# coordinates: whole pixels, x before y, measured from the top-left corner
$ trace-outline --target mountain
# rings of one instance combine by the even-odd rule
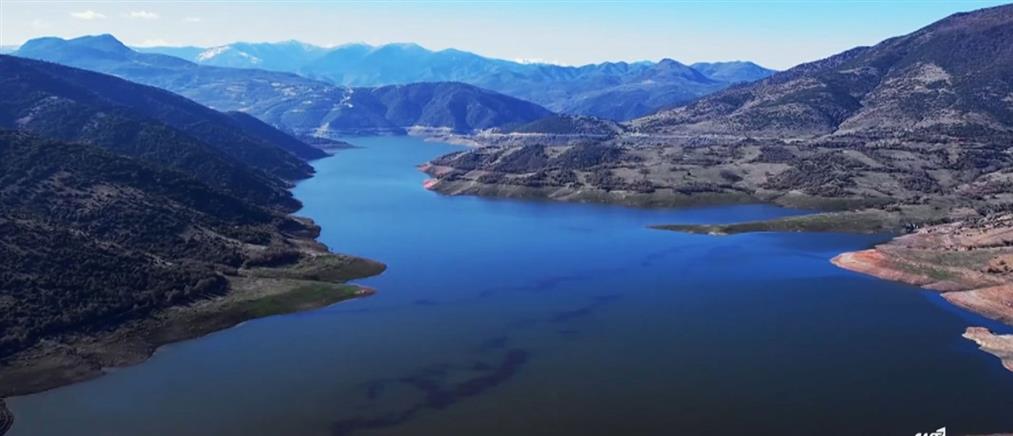
[[[272,108],[272,112],[264,115],[268,121],[273,120],[272,114],[277,110],[282,111],[282,116],[277,121],[297,131],[319,130],[358,133],[402,133],[412,127],[447,129],[456,133],[465,133],[497,127],[522,124],[550,116],[552,112],[538,105],[466,84],[448,82],[385,86],[376,88],[351,88],[338,103],[332,100],[291,102],[292,108],[281,105]]]
[[[326,49],[294,41],[288,41],[277,43],[238,43],[210,48],[202,51],[191,59],[205,65],[242,68],[255,68],[276,71],[291,72],[308,63],[316,60],[327,53]]]
[[[4,56],[4,63],[20,73],[38,75],[38,80],[59,79],[93,91],[91,98],[103,100],[103,104],[126,105],[134,107],[140,116],[156,119],[215,145],[260,169],[289,178],[307,177],[312,171],[305,163],[281,151],[313,158],[322,158],[325,154],[282,134],[273,136],[269,139],[259,136],[264,130],[248,130],[225,115],[169,92],[148,87],[143,87],[124,80],[116,80],[105,75],[72,68],[61,68]],[[166,56],[157,56],[153,59],[127,49],[114,40],[93,39],[103,44],[101,50],[87,46],[85,53],[91,54],[74,56],[75,62],[88,65],[112,64],[123,56],[133,59],[140,57],[144,62],[161,61],[174,66],[176,59]],[[213,123],[197,123],[198,119],[213,120]],[[54,50],[58,54],[67,52]]]
[[[219,110],[244,112],[268,123],[299,135],[316,134],[333,136],[348,133],[383,132],[399,133],[414,125],[464,132],[532,121],[550,114],[548,110],[527,102],[465,84],[433,83],[373,88],[345,88],[293,74],[254,69],[241,69],[200,65],[167,55],[137,52],[126,47],[109,35],[71,39],[45,38],[29,41],[14,54],[93,70],[172,91]]]
[[[525,143],[511,142],[436,159],[428,169],[435,178],[427,186],[448,194],[527,195],[572,200],[616,201],[634,204],[669,205],[705,202],[774,202],[786,205],[828,209],[888,208],[890,228],[953,218],[949,215],[969,211],[986,215],[998,210],[1012,209],[1013,160],[1009,148],[1013,137],[1013,5],[954,15],[907,35],[886,40],[872,47],[860,47],[782,72],[756,82],[736,85],[683,106],[630,122],[627,131],[602,140],[551,144],[536,136]]]
[[[713,62],[709,63],[703,62],[691,64],[691,67],[712,80],[731,83],[753,82],[767,77],[776,72],[747,61],[731,61],[729,62]]]
[[[315,240],[321,230],[309,220],[288,215],[300,206],[288,190],[293,179],[313,173],[302,159],[324,154],[247,114],[218,112],[166,91],[67,66],[9,56],[0,56],[0,215],[0,397],[32,393],[100,375],[104,368],[136,363],[150,356],[158,346],[224,328],[251,318],[321,306],[369,292],[344,282],[382,272],[383,264],[333,253]]]
[[[236,43],[207,49],[199,53],[187,52],[183,58],[205,65],[251,68],[290,72],[344,86],[369,87],[420,82],[440,82],[447,81],[467,83],[538,103],[557,112],[625,120],[645,115],[686,102],[736,83],[764,78],[774,72],[749,62],[736,62],[684,65],[670,59],[654,62],[613,62],[575,67],[546,64],[530,64],[490,58],[455,49],[433,51],[411,43],[380,45],[350,44],[328,49],[291,41],[282,43]],[[159,49],[159,53],[176,54],[180,52],[170,49]]]
[[[325,303],[350,296],[354,291],[328,284],[382,272],[382,265],[360,259],[332,255],[311,240],[320,230],[308,221],[289,217],[278,211],[250,204],[202,183],[188,174],[110,152],[96,145],[47,140],[27,133],[0,130],[0,204],[0,324],[0,396],[33,392],[97,375],[102,368],[143,360],[160,344],[223,328],[258,315],[248,305],[262,297],[249,284],[260,282],[271,289],[268,296],[299,292],[305,285],[332,291]],[[270,269],[291,279],[287,281],[263,276]]]
[[[24,130],[55,139],[93,143],[118,153],[149,160],[164,166],[189,172],[203,181],[257,204],[278,206],[288,209],[298,208],[298,204],[287,191],[287,180],[309,177],[313,169],[285,148],[304,153],[305,157],[320,157],[323,153],[261,123],[237,122],[232,117],[206,108],[166,91],[137,84],[114,77],[49,63],[8,56],[0,57],[0,128]]]
[[[916,134],[967,137],[979,137],[989,132],[1008,132],[1013,121],[1013,108],[1007,100],[1013,87],[1010,80],[1013,69],[1013,48],[1002,45],[1013,40],[1009,7],[1002,7],[972,13],[955,15],[908,35],[887,40],[873,47],[860,47],[823,60],[799,66],[749,86],[737,87],[675,110],[658,114],[636,122],[645,132],[700,132],[759,136],[780,135],[803,136],[830,135],[838,136],[855,135],[889,138]]]

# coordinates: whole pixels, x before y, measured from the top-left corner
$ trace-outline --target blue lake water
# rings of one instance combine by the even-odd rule
[[[960,336],[967,325],[1002,327],[950,306],[934,294],[836,269],[828,260],[839,252],[864,248],[885,239],[881,236],[769,233],[716,237],[650,230],[648,224],[755,220],[799,212],[764,206],[650,210],[610,206],[441,196],[424,190],[416,165],[456,147],[404,137],[352,139],[360,147],[314,163],[319,173],[294,189],[307,215],[323,226],[322,240],[336,251],[371,257],[389,264],[386,274],[360,282],[378,288],[378,295],[314,311],[256,320],[199,339],[166,346],[144,364],[115,371],[99,379],[8,401],[17,418],[13,435],[452,435],[913,434],[946,426],[953,433],[1013,431],[1013,374]]]

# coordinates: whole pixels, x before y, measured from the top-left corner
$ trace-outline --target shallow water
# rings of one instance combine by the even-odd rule
[[[456,147],[404,137],[352,139],[360,147],[315,163],[319,174],[294,189],[307,215],[323,226],[322,240],[337,251],[371,257],[389,264],[387,273],[361,282],[379,289],[378,295],[310,312],[261,319],[195,340],[166,346],[145,364],[117,370],[99,379],[8,401],[17,418],[13,435],[392,435],[841,434],[913,434],[946,426],[953,433],[1013,431],[1013,374],[960,336],[967,325],[997,325],[948,305],[935,294],[839,270],[827,261],[841,251],[865,248],[885,238],[880,236],[769,233],[716,237],[649,230],[647,224],[757,220],[799,212],[762,205],[654,211],[611,206],[439,196],[421,188],[424,177],[413,166]]]

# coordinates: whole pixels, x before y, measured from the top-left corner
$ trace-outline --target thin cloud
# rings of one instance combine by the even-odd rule
[[[159,15],[153,12],[141,10],[142,11],[132,11],[127,14],[129,18],[149,20],[159,19]]]
[[[188,23],[197,23],[201,22],[202,19],[199,17],[187,17],[182,19],[182,21]]]
[[[30,23],[33,28],[41,30],[48,29],[52,27],[52,24],[46,21],[39,19],[35,19]]]
[[[104,19],[107,17],[103,14],[92,10],[85,10],[87,11],[75,12],[69,14],[74,18],[84,20],[93,20]]]

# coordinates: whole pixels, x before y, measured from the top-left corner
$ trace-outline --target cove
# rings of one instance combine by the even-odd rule
[[[314,163],[318,174],[293,190],[306,207],[298,214],[313,218],[323,229],[321,240],[336,251],[374,258],[390,266],[383,275],[360,282],[377,289],[377,295],[313,311],[256,320],[195,340],[169,345],[141,365],[116,370],[99,379],[8,401],[17,419],[11,435],[412,435],[913,434],[946,426],[954,434],[1013,431],[1013,374],[960,336],[967,325],[996,325],[941,302],[933,293],[840,270],[827,261],[838,253],[867,247],[886,238],[873,235],[760,233],[718,237],[650,230],[650,224],[736,222],[799,213],[766,205],[656,210],[599,205],[442,196],[424,190],[416,165],[458,147],[407,137],[351,138],[358,147]]]

